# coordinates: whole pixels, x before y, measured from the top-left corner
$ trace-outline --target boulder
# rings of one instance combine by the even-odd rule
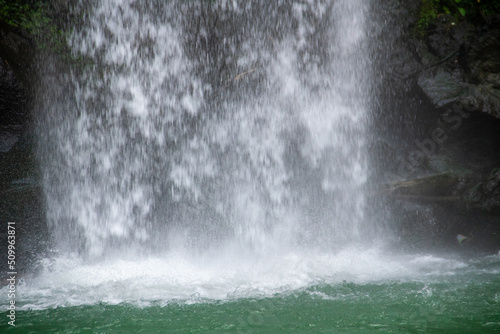
[[[453,103],[468,111],[479,111],[487,113],[500,119],[500,31],[497,27],[498,17],[491,18],[489,24],[481,28],[475,28],[472,24],[465,21],[458,23],[450,16],[443,15],[434,21],[427,38],[427,45],[416,43],[420,47],[419,52],[425,61],[417,82],[424,92],[438,108]]]

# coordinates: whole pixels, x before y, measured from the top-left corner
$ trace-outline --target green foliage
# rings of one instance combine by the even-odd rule
[[[439,5],[438,7],[439,0],[422,0],[421,2],[419,20],[417,24],[416,31],[419,37],[423,37],[424,34],[430,22],[436,18],[439,13],[438,11]]]
[[[51,48],[61,46],[63,35],[62,31],[56,27],[46,13],[46,9],[41,1],[29,0],[0,0],[0,20],[6,23],[25,30],[36,42],[39,48],[43,49],[50,45]]]
[[[24,28],[28,30],[32,18],[35,14],[40,12],[40,3],[38,2],[26,0],[23,1],[19,0],[0,0],[0,20],[6,23],[17,27]]]
[[[47,2],[40,0],[0,0],[0,20],[6,23],[25,30],[35,42],[39,50],[43,52],[50,52],[58,56],[67,63],[79,65],[86,63],[80,57],[76,58],[73,56],[67,43],[67,38],[68,32],[58,26],[48,14]]]
[[[483,21],[489,16],[495,14],[500,13],[500,1],[496,0],[421,0],[419,19],[415,31],[419,37],[424,37],[430,23],[439,16],[445,14],[450,15],[457,22],[461,20],[466,20],[476,24]]]

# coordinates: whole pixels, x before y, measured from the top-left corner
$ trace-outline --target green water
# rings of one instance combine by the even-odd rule
[[[102,304],[86,306],[62,307],[39,310],[18,311],[16,315],[16,328],[8,326],[4,312],[0,332],[39,333],[374,333],[500,333],[500,277],[497,270],[488,270],[488,265],[498,267],[498,259],[494,263],[478,268],[473,272],[447,274],[424,281],[398,281],[361,284],[342,282],[335,284],[317,284],[295,291],[290,291],[264,298],[246,298],[224,301],[209,301],[186,304],[158,302],[143,308],[136,302],[123,302],[117,305]]]

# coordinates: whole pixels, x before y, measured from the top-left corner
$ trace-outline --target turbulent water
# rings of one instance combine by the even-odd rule
[[[367,36],[364,24],[368,5],[367,1],[288,1],[265,4],[255,1],[178,1],[162,2],[117,0],[77,6],[75,12],[88,14],[69,40],[77,57],[83,58],[83,68],[75,68],[68,77],[68,88],[50,99],[45,121],[48,137],[42,147],[48,217],[58,248],[91,258],[131,249],[135,252],[158,252],[184,249],[188,252],[202,252],[230,244],[257,253],[267,253],[269,248],[319,247],[325,249],[338,248],[363,237],[360,233],[375,222],[365,222],[367,171],[365,139],[370,111],[369,83],[370,79]]]
[[[425,256],[397,256],[371,251],[349,249],[334,256],[311,254],[304,254],[254,263],[243,262],[236,266],[229,262],[218,262],[212,258],[194,263],[180,255],[167,259],[152,258],[142,262],[122,260],[92,265],[82,263],[78,260],[67,261],[56,270],[49,270],[34,281],[27,279],[18,285],[17,331],[29,333],[133,333],[137,332],[156,333],[367,333],[375,332],[394,333],[497,333],[500,329],[500,257],[494,256],[465,260]],[[13,329],[3,321],[0,325],[1,330]],[[7,292],[2,289],[2,298]]]
[[[470,260],[426,255],[398,255],[385,246],[382,236],[390,234],[368,200],[370,162],[367,151],[373,93],[370,54],[370,2],[361,0],[253,1],[154,1],[113,0],[96,2],[81,1],[71,11],[79,21],[69,41],[76,60],[70,71],[47,78],[40,129],[40,156],[48,218],[54,249],[40,261],[39,272],[24,277],[17,287],[18,325],[30,332],[224,332],[366,332],[374,330],[415,333],[429,330],[472,333],[500,329],[498,256]]]

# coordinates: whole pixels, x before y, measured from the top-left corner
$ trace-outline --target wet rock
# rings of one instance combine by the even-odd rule
[[[471,212],[475,212],[478,215],[488,215],[500,213],[500,168],[495,169],[485,177],[482,177],[476,173],[463,168],[455,168],[455,170],[440,174],[408,180],[392,182],[384,185],[385,193],[396,199],[419,203],[445,203],[451,207],[457,208]]]
[[[500,195],[500,169],[495,169],[491,174],[487,180],[484,187],[485,192],[486,192],[492,195]]]
[[[500,213],[500,169],[495,169],[484,179],[474,184],[464,195],[464,199],[470,209],[479,210],[488,213]]]
[[[0,154],[8,152],[18,140],[21,133],[26,124],[28,114],[26,107],[27,98],[24,90],[21,84],[7,63],[1,60],[0,61],[0,140]]]
[[[443,174],[412,180],[391,183],[388,193],[395,202],[393,214],[397,215],[398,219],[394,227],[402,247],[409,248],[433,250],[452,250],[460,252],[469,251],[491,252],[500,246],[500,221],[498,217],[500,197],[491,194],[500,190],[500,170],[494,172],[485,180],[481,180],[458,178],[450,174]],[[466,245],[458,243],[456,239],[457,234],[466,235],[469,239]]]
[[[475,31],[475,26],[466,21],[458,22],[455,17],[449,14],[442,14],[437,17],[429,27],[429,31],[427,40],[430,53],[431,52],[439,58],[443,58],[452,53],[459,52],[461,46],[467,43],[468,39]]]
[[[469,64],[471,80],[478,83],[471,89],[469,89],[469,93],[475,100],[475,104],[484,111],[500,119],[500,29],[494,29],[489,31],[472,46],[469,55]]]
[[[409,2],[387,1],[382,7],[393,15],[378,22],[389,22],[380,44],[390,49],[389,56],[376,56],[391,66],[377,65],[384,71],[378,76],[394,80],[385,80],[383,88],[379,94],[383,107],[375,120],[379,133],[369,148],[373,153],[374,169],[380,172],[372,177],[386,183],[382,188],[386,205],[390,207],[394,222],[392,228],[402,240],[402,246],[413,245],[417,249],[446,247],[459,251],[469,247],[498,249],[500,245],[500,222],[496,189],[495,167],[500,166],[500,156],[497,151],[500,144],[500,106],[497,99],[499,83],[500,39],[497,31],[500,24],[498,17],[482,18],[478,15],[473,21],[467,21],[471,16],[464,17],[441,14],[429,25],[425,38],[415,32],[417,21],[410,19],[406,22],[400,22],[400,13],[404,17],[415,15],[419,18],[420,12],[412,10]],[[467,245],[460,246],[456,239],[457,233],[471,237]],[[442,135],[439,141],[433,140],[433,133],[439,130]],[[409,5],[408,9],[400,9],[400,5]],[[380,49],[380,55],[385,55],[386,50]],[[419,104],[412,104],[415,98]]]
[[[32,85],[34,76],[32,69],[34,63],[35,47],[27,32],[23,30],[0,21],[0,59],[14,72],[16,76],[26,89]]]
[[[493,26],[494,20],[484,29],[477,29],[468,22],[455,23],[453,17],[447,16],[437,18],[427,38],[427,47],[420,43],[416,43],[419,47],[419,54],[424,55],[432,54],[433,56],[421,57],[425,61],[418,79],[419,86],[437,107],[442,107],[453,102],[468,111],[481,111],[500,118],[500,29]]]
[[[35,139],[32,122],[30,85],[34,83],[35,73],[31,71],[33,59],[33,47],[29,40],[16,28],[0,23],[0,223],[12,222],[16,223],[16,269],[22,276],[26,271],[35,272],[36,260],[42,257],[48,246],[48,233],[45,215],[42,191],[40,186],[38,168],[35,156]],[[7,236],[6,229],[2,228],[0,235],[0,242],[7,246]],[[6,258],[7,247],[0,250],[0,256]]]
[[[435,75],[423,75],[419,78],[418,82],[420,86],[431,100],[437,107],[441,107],[447,104],[458,101],[462,96],[463,92],[467,90],[469,85],[463,82],[460,73],[451,73],[447,72],[440,68]]]
[[[421,178],[404,181],[400,181],[394,182],[388,185],[388,189],[391,193],[391,195],[402,198],[412,198],[418,200],[431,200],[435,201],[444,200],[457,200],[460,198],[454,197],[450,197],[453,193],[453,187],[459,182],[459,178],[450,173],[445,173]]]

